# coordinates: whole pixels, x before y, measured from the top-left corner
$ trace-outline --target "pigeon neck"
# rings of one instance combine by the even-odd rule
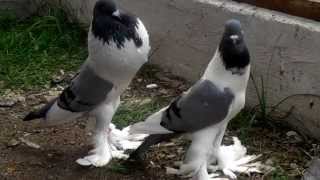
[[[211,61],[210,61],[206,70],[202,78],[207,79],[211,81],[217,85],[222,89],[229,87],[233,92],[237,92],[242,91],[240,92],[245,92],[250,73],[250,64],[243,68],[241,70],[242,73],[235,73],[231,70],[227,70],[224,64],[220,54],[219,50],[217,50],[214,56]]]

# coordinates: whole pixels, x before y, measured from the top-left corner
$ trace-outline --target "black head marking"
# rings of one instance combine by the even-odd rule
[[[96,2],[94,9],[94,17],[101,16],[113,16],[111,15],[117,11],[117,7],[115,2],[113,1],[115,0],[100,0]]]
[[[118,9],[116,3],[112,0],[100,0],[96,2],[94,9],[92,24],[92,32],[95,37],[99,39],[108,44],[112,41],[116,43],[116,44],[119,49],[124,47],[125,40],[133,40],[137,48],[142,46],[142,41],[136,30],[138,24],[137,17],[128,13],[122,11]]]
[[[250,55],[244,40],[243,33],[240,22],[237,20],[232,19],[232,20],[227,21],[222,39],[219,46],[219,50],[224,64],[226,69],[229,70],[242,69],[249,65],[250,61]]]

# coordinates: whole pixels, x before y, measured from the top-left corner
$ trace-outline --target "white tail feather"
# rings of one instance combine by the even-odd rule
[[[130,126],[129,134],[164,134],[173,133],[173,132],[161,126],[160,123],[162,119],[163,113],[167,108],[166,106],[165,108],[164,108],[148,117],[145,121],[136,123]]]
[[[57,102],[55,102],[49,110],[46,115],[45,121],[41,121],[42,125],[47,126],[59,125],[65,123],[73,121],[82,116],[84,114],[81,112],[73,112],[65,110],[61,108],[57,105]]]

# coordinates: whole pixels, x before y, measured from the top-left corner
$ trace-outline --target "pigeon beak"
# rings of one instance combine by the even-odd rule
[[[230,39],[232,39],[234,44],[236,44],[236,43],[239,38],[239,36],[237,35],[232,35],[231,34]]]
[[[121,11],[117,10],[111,14],[113,15],[111,16],[114,16],[120,18],[120,12]]]

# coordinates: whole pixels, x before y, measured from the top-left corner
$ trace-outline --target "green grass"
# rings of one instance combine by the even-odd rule
[[[130,169],[127,169],[129,168],[125,166],[120,163],[111,163],[111,164],[108,168],[108,170],[116,173],[125,174],[130,174]]]
[[[247,142],[250,138],[249,133],[250,135],[250,130],[257,122],[256,123],[255,113],[253,113],[249,111],[244,110],[238,114],[230,123],[228,128],[232,129],[233,130],[239,130],[239,138],[243,143],[247,143]]]
[[[9,13],[0,13],[0,77],[1,85],[0,90],[11,88],[18,89],[35,89],[50,85],[52,75],[56,73],[61,69],[68,71],[74,70],[78,68],[80,64],[84,61],[87,54],[85,43],[86,37],[86,32],[77,24],[69,24],[63,11],[58,9],[51,9],[46,16],[36,16],[26,19],[21,22]]]
[[[272,180],[289,180],[289,177],[287,176],[285,171],[279,166],[272,172],[271,178],[272,176]]]
[[[117,111],[113,120],[113,122],[118,126],[116,127],[122,128],[127,126],[132,123],[144,120],[145,118],[168,104],[168,99],[162,98],[156,98],[154,99],[148,99],[147,98],[148,102],[144,102],[146,99],[136,102],[131,102],[129,101],[122,104]]]

